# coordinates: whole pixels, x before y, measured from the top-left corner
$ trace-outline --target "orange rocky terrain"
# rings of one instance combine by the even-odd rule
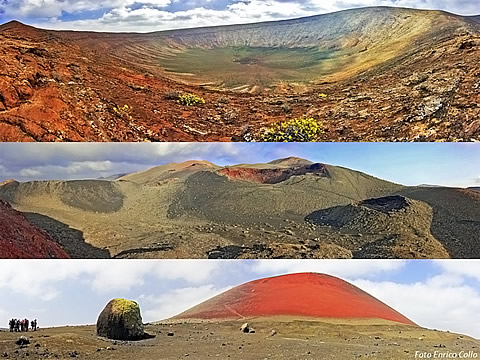
[[[366,8],[300,19],[258,24],[180,30],[142,34],[115,34],[41,30],[12,21],[0,26],[0,141],[258,141],[271,124],[295,117],[310,117],[320,122],[323,132],[315,140],[326,141],[467,141],[480,138],[480,38],[479,25],[474,17],[462,17],[442,12],[384,8]],[[178,103],[178,95],[192,93],[204,98],[205,104],[188,106]],[[237,84],[228,73],[243,74]],[[194,69],[210,62],[214,68]],[[173,66],[181,62],[182,69]]]
[[[13,209],[7,202],[0,200],[0,258],[32,258],[36,259],[43,258],[70,258],[63,249],[56,243],[52,239],[47,233],[28,221],[23,214]]]

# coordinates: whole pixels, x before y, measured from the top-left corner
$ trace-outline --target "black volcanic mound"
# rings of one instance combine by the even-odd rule
[[[402,196],[396,195],[369,199],[343,206],[337,206],[330,208],[316,211],[306,217],[306,220],[315,224],[332,226],[338,228],[345,227],[362,231],[377,231],[391,227],[391,220],[398,216],[399,223],[405,223],[414,207],[420,207],[423,212],[428,212],[426,205]]]
[[[380,198],[372,199],[368,199],[359,203],[362,205],[374,210],[379,211],[386,213],[389,213],[393,211],[399,211],[405,209],[409,206],[409,202],[407,198],[402,196],[396,195],[395,196],[391,196]]]
[[[372,238],[355,251],[354,256],[360,258],[376,258],[380,257],[394,258],[410,256],[419,258],[426,257],[444,258],[448,257],[448,253],[440,242],[434,238],[430,231],[432,225],[433,211],[431,207],[425,203],[397,195],[370,199],[347,205],[316,211],[306,217],[306,221],[319,226],[331,226],[342,233]]]

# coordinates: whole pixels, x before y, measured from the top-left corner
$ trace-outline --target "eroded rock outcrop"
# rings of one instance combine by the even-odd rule
[[[275,184],[289,179],[289,177],[310,174],[322,177],[329,177],[329,173],[326,165],[318,163],[313,164],[283,168],[266,168],[244,167],[234,167],[230,168],[228,167],[218,171],[219,173],[226,176],[230,179],[237,180],[241,180],[267,184]]]
[[[97,335],[116,340],[140,340],[145,337],[143,321],[138,303],[128,300],[117,298],[112,300],[108,303],[100,314],[97,321]]]

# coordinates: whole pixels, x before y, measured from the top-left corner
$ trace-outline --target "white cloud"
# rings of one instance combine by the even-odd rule
[[[9,177],[12,174],[10,170],[7,169],[4,165],[0,164],[0,174],[1,174],[0,181],[2,181],[1,179],[3,178],[5,179]]]
[[[21,262],[13,260],[2,260],[0,263],[0,288],[3,292],[11,291],[15,293],[38,298],[42,300],[47,301],[54,299],[59,293],[54,284],[68,278],[76,277],[81,269],[76,269],[73,263],[63,262],[56,263],[51,261],[41,262],[42,261]]]
[[[9,0],[0,4],[0,9],[4,11],[7,15],[16,16],[46,18],[61,16],[64,11],[71,14],[86,11],[92,11],[101,9],[120,8],[133,5],[136,3],[141,3],[158,7],[164,7],[170,4],[170,0],[143,0],[138,1],[134,0],[104,0],[100,1],[90,0],[84,0],[80,1],[74,0],[17,0],[13,1]]]
[[[113,163],[109,161],[85,161],[81,162],[75,161],[65,165],[54,165],[52,164],[40,166],[35,166],[19,170],[17,176],[14,175],[15,178],[20,180],[27,179],[34,179],[38,180],[47,179],[78,178],[89,178],[93,173],[95,177],[99,177],[111,174],[115,167]]]
[[[452,277],[449,273],[431,278],[422,283],[418,282],[410,284],[401,284],[390,282],[376,282],[368,280],[354,280],[354,284],[389,305],[421,326],[436,329],[467,334],[480,338],[480,329],[478,325],[480,318],[480,292],[473,287],[463,284],[461,278]]]
[[[209,261],[207,262],[199,260],[184,261],[180,260],[171,260],[153,261],[155,260],[137,261],[128,260],[126,261],[117,261],[105,262],[100,261],[88,266],[87,272],[93,276],[91,283],[94,289],[100,292],[112,292],[120,290],[126,290],[143,285],[145,276],[149,275],[161,280],[182,280],[192,284],[198,284],[207,280],[217,271],[222,267],[222,262],[218,261]]]
[[[163,278],[171,280],[183,279],[193,284],[199,284],[209,280],[213,275],[217,275],[223,271],[223,269],[228,269],[228,265],[226,262],[219,260],[164,260],[160,261],[153,261],[154,264],[154,268],[153,272],[157,278]]]
[[[351,8],[367,6],[394,6],[427,9],[439,9],[462,14],[478,14],[480,11],[477,0],[452,1],[428,0],[420,2],[412,0],[359,0],[354,2],[334,0],[283,1],[277,0],[248,0],[236,1],[229,5],[227,1],[224,8],[212,9],[204,7],[208,2],[195,6],[195,1],[188,10],[168,11],[164,9],[170,4],[170,0],[145,0],[141,1],[127,0],[113,0],[100,2],[91,0],[86,0],[78,2],[73,0],[22,0],[17,4],[8,3],[2,7],[6,15],[27,16],[34,16],[41,19],[49,18],[49,22],[39,21],[36,25],[50,28],[107,31],[156,31],[160,30],[213,25],[219,25],[283,19],[331,12]],[[73,13],[99,9],[106,9],[103,15],[94,19],[81,19],[69,21],[62,21],[58,19],[62,12]],[[144,5],[139,8],[131,6],[135,3]]]
[[[460,260],[442,261],[438,260],[434,263],[441,268],[447,273],[458,276],[465,276],[474,278],[478,281],[480,281],[480,262],[477,260]]]
[[[85,144],[69,143],[34,144],[2,143],[0,147],[1,158],[0,171],[0,181],[12,178],[22,181],[31,180],[96,178],[117,173],[137,171],[150,167],[173,161],[182,161],[194,159],[202,160],[211,157],[236,158],[244,160],[245,153],[235,144],[231,143],[200,144],[196,143],[159,143],[139,144],[91,143]]]
[[[217,288],[213,283],[201,286],[176,289],[163,295],[158,297],[150,296],[141,296],[139,299],[142,303],[147,305],[147,310],[144,312],[146,321],[152,322],[166,319],[179,314],[184,311],[225,291],[229,290],[232,287]]]
[[[399,270],[407,264],[407,261],[397,260],[391,260],[387,261],[381,260],[324,260],[320,261],[316,260],[261,260],[253,263],[251,270],[258,274],[271,276],[274,275],[280,275],[286,273],[311,272],[325,273],[335,276],[353,278],[371,277],[382,273],[391,272]]]
[[[28,168],[20,170],[19,174],[23,177],[37,177],[41,175],[42,175],[42,171],[38,168]]]
[[[132,260],[120,261],[88,260],[48,261],[34,260],[26,262],[21,262],[9,260],[0,261],[0,290],[5,291],[11,291],[46,301],[52,300],[61,294],[62,280],[78,280],[100,293],[108,293],[118,291],[125,291],[143,285],[145,276],[150,275],[159,280],[182,280],[189,284],[196,284],[207,281],[215,272],[220,270],[223,264],[219,261],[196,261],[168,260],[159,261],[151,260]]]

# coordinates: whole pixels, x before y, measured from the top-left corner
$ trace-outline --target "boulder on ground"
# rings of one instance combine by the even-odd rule
[[[139,340],[145,338],[144,327],[139,306],[136,302],[118,298],[112,300],[108,303],[100,314],[97,321],[97,335],[111,339],[120,340]]]
[[[22,346],[30,344],[30,340],[26,337],[24,336],[20,336],[18,340],[17,339],[16,344]]]

